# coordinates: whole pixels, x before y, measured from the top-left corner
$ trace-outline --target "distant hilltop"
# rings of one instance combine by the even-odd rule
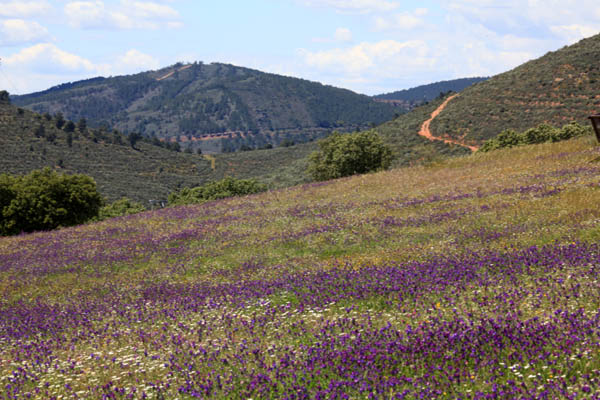
[[[12,97],[15,104],[40,113],[62,113],[65,117],[76,121],[84,117],[92,127],[105,127],[126,133],[133,132],[167,141],[183,137],[206,152],[227,152],[247,148],[259,148],[288,141],[297,143],[310,141],[327,135],[334,129],[348,131],[364,128],[390,120],[397,111],[393,106],[376,102],[369,96],[307,80],[266,73],[251,69],[221,63],[205,64],[199,62],[190,64],[179,63],[156,71],[149,71],[133,75],[91,79],[58,85],[45,91]],[[244,132],[240,135],[227,135],[226,132]],[[211,141],[209,137],[219,137]]]
[[[374,96],[373,97],[376,101],[390,104],[394,106],[402,108],[408,111],[415,107],[424,103],[429,102],[440,96],[440,94],[445,94],[449,92],[459,92],[472,85],[490,79],[487,77],[474,77],[472,78],[465,78],[443,81],[419,86],[412,88]]]

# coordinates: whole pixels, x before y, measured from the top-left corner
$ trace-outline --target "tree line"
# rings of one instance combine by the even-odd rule
[[[82,174],[66,175],[46,167],[21,176],[0,174],[0,235],[9,235],[67,227],[145,211],[144,205],[125,198],[108,204],[99,192],[93,178]],[[315,180],[325,180],[386,169],[391,165],[392,153],[374,130],[349,134],[336,133],[319,142],[320,150],[312,154],[309,159],[309,171]],[[254,179],[237,179],[230,176],[223,179],[193,188],[184,188],[169,195],[168,206],[199,204],[212,200],[258,193],[267,190],[267,186]],[[81,122],[78,129],[83,128]]]

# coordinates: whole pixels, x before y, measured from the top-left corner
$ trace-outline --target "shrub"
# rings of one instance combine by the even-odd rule
[[[98,220],[103,220],[116,217],[134,214],[141,212],[146,211],[146,209],[141,203],[133,201],[125,197],[110,204],[103,207],[99,210]]]
[[[95,180],[85,175],[71,175],[59,174],[48,168],[41,170],[36,170],[25,176],[12,176],[4,174],[0,175],[0,234],[7,235],[43,230],[47,230],[84,223],[97,216],[102,203],[102,198],[97,190]]]
[[[585,135],[591,133],[591,127],[585,127],[581,125],[576,122],[572,122],[563,126],[561,129],[557,131],[556,135],[552,139],[552,141],[556,142],[570,139],[576,137]]]
[[[485,142],[480,149],[480,151],[485,152],[501,148],[510,147],[516,146],[522,144],[523,139],[521,135],[515,131],[510,129],[502,131],[497,137],[492,139]]]
[[[309,157],[309,174],[316,180],[320,181],[387,169],[391,165],[392,157],[392,152],[383,142],[380,136],[373,130],[350,134],[342,134],[335,132],[328,137],[318,142],[320,150],[312,153]]]
[[[558,132],[558,129],[554,127],[547,124],[542,124],[537,127],[526,130],[523,134],[523,144],[536,144],[546,142],[552,140],[552,138],[556,136]]]
[[[258,193],[266,190],[267,188],[265,184],[260,183],[253,179],[236,179],[231,177],[227,177],[219,181],[211,182],[201,186],[193,188],[184,188],[178,192],[171,193],[168,198],[168,205],[174,205],[197,204],[212,200]]]
[[[498,149],[521,145],[541,143],[550,141],[555,142],[566,140],[579,136],[585,135],[591,133],[590,129],[583,126],[575,122],[571,122],[560,129],[554,127],[547,124],[542,124],[537,127],[529,129],[520,134],[512,130],[506,130],[500,133],[498,136],[487,141],[482,145],[479,151],[486,152]]]

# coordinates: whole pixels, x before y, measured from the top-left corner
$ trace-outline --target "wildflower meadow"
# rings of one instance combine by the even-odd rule
[[[586,136],[565,142],[540,144],[451,159],[427,165],[357,176],[202,204],[161,209],[67,229],[0,238],[0,399],[558,399],[600,399],[600,149]]]

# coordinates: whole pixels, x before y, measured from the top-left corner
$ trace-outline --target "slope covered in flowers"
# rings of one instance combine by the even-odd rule
[[[407,398],[511,399],[516,398],[600,398],[600,245],[600,149],[587,137],[567,142],[532,146],[454,159],[437,164],[338,180],[193,206],[164,209],[64,230],[0,239],[0,398],[256,398]]]

